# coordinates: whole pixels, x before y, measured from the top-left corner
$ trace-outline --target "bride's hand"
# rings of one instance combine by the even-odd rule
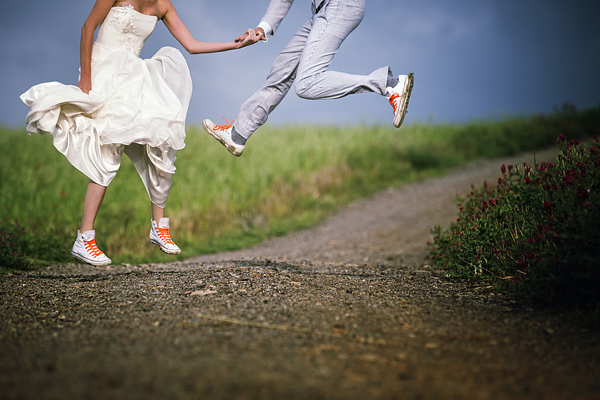
[[[259,41],[260,39],[260,35],[256,33],[253,29],[248,29],[245,33],[244,35],[240,36],[235,39],[235,42],[239,44],[240,48],[253,44]]]
[[[80,79],[77,85],[84,93],[89,94],[92,85],[91,84],[91,79],[87,79],[81,78],[83,79]]]

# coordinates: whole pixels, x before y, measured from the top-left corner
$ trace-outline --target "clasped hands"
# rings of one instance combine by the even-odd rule
[[[265,33],[263,29],[259,27],[255,29],[249,29],[242,35],[238,36],[235,40],[236,43],[240,43],[240,42],[244,44],[244,46],[250,45],[256,43],[261,40],[266,41]]]

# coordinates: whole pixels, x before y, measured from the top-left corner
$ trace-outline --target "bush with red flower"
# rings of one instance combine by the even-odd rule
[[[567,141],[564,135],[560,135],[558,141],[561,152],[555,163],[542,163],[534,165],[501,166],[502,177],[492,186],[486,183],[463,198],[458,199],[459,217],[445,230],[438,226],[432,230],[434,237],[429,253],[434,263],[462,277],[492,279],[501,287],[548,302],[597,307],[600,303],[600,164],[599,139],[595,136],[589,148],[576,141]]]

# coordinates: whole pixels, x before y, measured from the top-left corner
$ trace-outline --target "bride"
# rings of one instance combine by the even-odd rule
[[[77,87],[56,82],[41,83],[29,89],[20,98],[31,108],[26,119],[28,133],[52,134],[54,146],[79,170],[90,178],[85,195],[81,224],[72,251],[72,255],[85,262],[96,266],[110,264],[111,260],[96,246],[94,224],[107,187],[118,171],[123,152],[131,159],[145,186],[151,201],[152,218],[149,240],[166,253],[178,254],[182,251],[172,240],[169,231],[169,219],[164,217],[164,210],[175,170],[174,164],[176,152],[184,147],[185,131],[185,119],[192,89],[191,77],[185,60],[179,51],[171,47],[163,47],[150,59],[140,59],[139,55],[146,40],[153,31],[158,21],[162,20],[170,32],[190,54],[217,52],[241,48],[256,42],[254,30],[248,30],[245,40],[220,43],[201,42],[194,39],[169,0],[97,0],[81,30],[80,59],[80,75]],[[95,44],[93,35],[99,26]]]

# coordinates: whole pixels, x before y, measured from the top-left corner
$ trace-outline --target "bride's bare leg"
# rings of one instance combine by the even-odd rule
[[[88,184],[84,201],[83,211],[80,231],[85,232],[94,229],[94,223],[98,212],[103,200],[107,188],[91,181]]]
[[[85,262],[95,266],[101,266],[110,264],[111,260],[96,246],[95,239],[94,222],[106,191],[106,187],[102,186],[90,181],[87,188],[84,200],[83,212],[81,226],[71,252],[72,255]]]
[[[151,205],[152,207],[152,216],[153,220],[157,222],[161,220],[160,219],[164,217],[164,208],[162,208],[152,203]]]

